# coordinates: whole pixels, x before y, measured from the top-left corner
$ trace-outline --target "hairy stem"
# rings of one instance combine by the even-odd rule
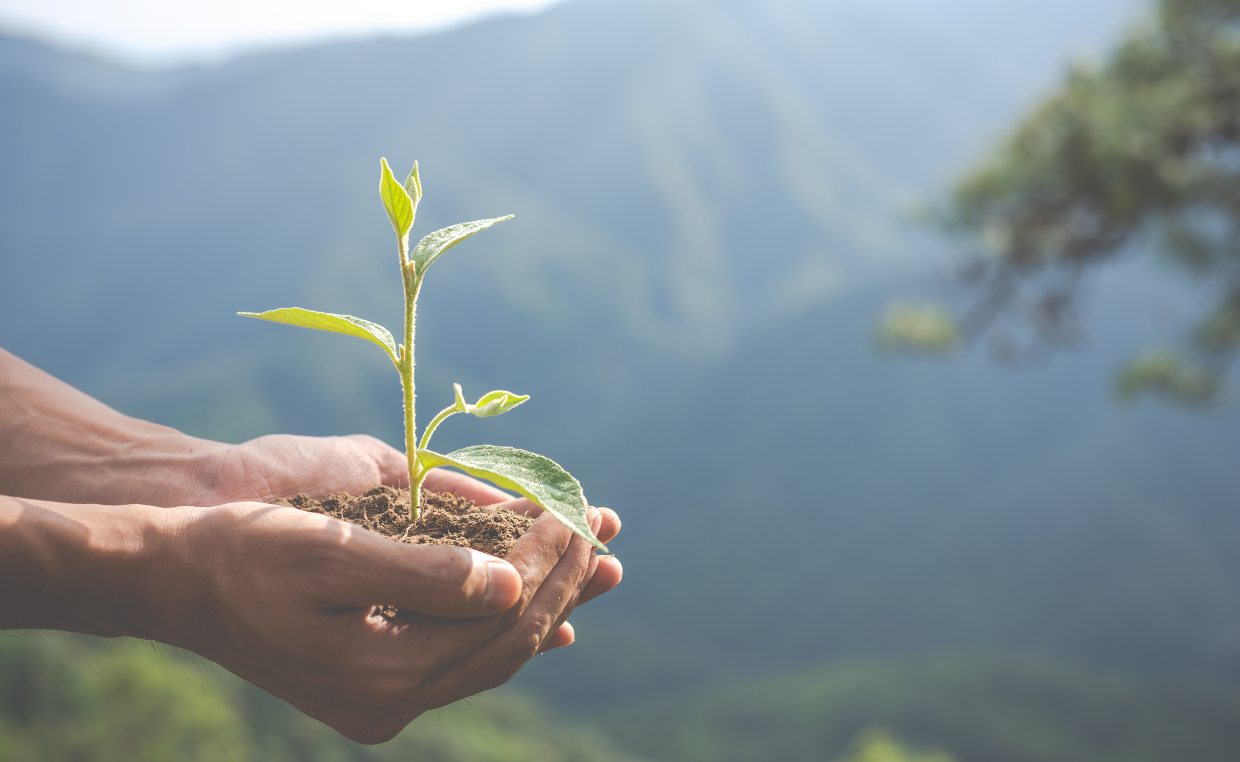
[[[423,433],[422,438],[418,446],[419,451],[427,448],[432,435],[442,421],[454,414],[461,412],[455,405],[446,408],[439,413],[435,417],[427,426]]]
[[[416,274],[409,265],[407,253],[407,240],[402,238],[399,243],[405,307],[403,346],[400,367],[405,418],[406,451],[410,492],[410,518],[415,521],[420,515],[420,486],[423,479],[422,468],[417,456],[417,446],[415,404],[416,398],[414,376],[414,350],[416,302],[421,283]]]

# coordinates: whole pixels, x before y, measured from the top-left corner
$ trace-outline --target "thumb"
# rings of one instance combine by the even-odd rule
[[[508,562],[475,550],[446,545],[424,546],[401,544],[375,537],[376,542],[366,549],[367,563],[352,565],[355,570],[340,591],[353,606],[391,605],[400,608],[443,617],[472,617],[489,615],[511,608],[521,596],[522,580],[515,568]]]
[[[368,435],[354,434],[343,438],[361,450],[366,458],[372,460],[379,473],[379,483],[391,486],[408,486],[408,466],[405,454],[376,438]]]

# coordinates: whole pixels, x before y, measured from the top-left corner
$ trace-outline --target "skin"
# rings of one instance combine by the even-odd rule
[[[371,437],[266,436],[237,446],[197,439],[168,428],[129,418],[0,349],[0,496],[0,550],[0,629],[54,629],[111,637],[141,637],[194,651],[268,691],[358,742],[386,742],[421,713],[502,684],[536,653],[573,643],[570,611],[618,584],[623,570],[615,557],[602,557],[550,516],[540,516],[504,561],[467,549],[402,545],[336,519],[257,502],[298,492],[362,491],[377,483],[400,484],[405,456]],[[434,471],[426,486],[536,516],[541,509],[462,474]],[[606,543],[620,530],[619,518],[609,509],[590,509],[591,528]],[[375,605],[395,605],[403,611],[394,622],[370,614]]]

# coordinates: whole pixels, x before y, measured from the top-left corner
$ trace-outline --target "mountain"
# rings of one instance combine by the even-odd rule
[[[245,57],[224,65],[140,72],[10,38],[0,42],[4,141],[0,148],[1,341],[13,351],[128,410],[213,436],[243,438],[274,429],[320,433],[361,428],[398,441],[398,417],[386,414],[396,396],[382,359],[333,340],[240,321],[231,313],[294,304],[394,323],[400,318],[393,248],[374,190],[377,157],[384,154],[400,168],[419,158],[428,192],[417,231],[507,212],[518,217],[438,264],[424,295],[419,347],[424,391],[450,385],[518,387],[545,401],[538,424],[551,431],[592,430],[624,419],[648,386],[688,366],[727,355],[741,337],[758,335],[858,284],[925,263],[898,210],[952,171],[1057,68],[1067,34],[1035,33],[1022,77],[998,78],[982,59],[995,41],[980,33],[969,51],[947,19],[969,15],[966,3],[932,22],[899,3],[880,12],[858,3],[592,1],[568,3],[538,17],[498,19],[442,35],[344,43]],[[1127,4],[1113,0],[1089,11],[1056,6],[1085,27],[1116,18]]]
[[[652,622],[673,641],[718,654],[713,669],[791,668],[808,660],[857,656],[898,657],[948,652],[1036,652],[1170,677],[1228,681],[1240,673],[1240,497],[1240,410],[1233,404],[1212,412],[1121,405],[1109,396],[1112,369],[1149,339],[1149,308],[1166,289],[1149,269],[1134,267],[1093,289],[1091,349],[1023,372],[995,365],[982,354],[940,363],[886,356],[874,346],[872,320],[890,291],[885,288],[837,300],[681,385],[668,388],[608,444],[577,455],[587,466],[579,475],[603,504],[624,507],[625,533],[615,548],[626,563],[626,582],[606,604],[610,615]],[[590,619],[577,626],[583,645],[567,673],[599,658],[589,652]],[[706,682],[713,667],[702,665],[694,675]]]

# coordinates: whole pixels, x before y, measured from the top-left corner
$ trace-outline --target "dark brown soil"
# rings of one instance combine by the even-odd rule
[[[272,503],[323,514],[359,525],[376,533],[403,542],[422,545],[447,544],[472,548],[501,558],[507,555],[519,537],[529,528],[535,519],[500,508],[480,507],[454,493],[438,493],[423,491],[421,513],[417,522],[410,522],[408,515],[409,491],[379,485],[359,497],[344,493],[332,493],[316,499],[302,493],[291,499],[276,498]]]

